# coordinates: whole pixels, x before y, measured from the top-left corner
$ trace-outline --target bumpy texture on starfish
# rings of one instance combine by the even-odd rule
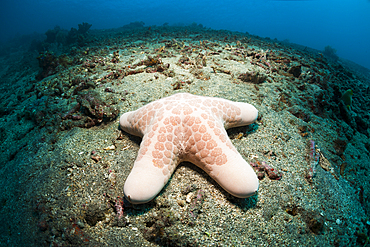
[[[120,118],[120,125],[123,130],[131,134],[143,137],[137,158],[124,186],[124,193],[130,202],[135,204],[148,202],[158,194],[168,181],[178,164],[182,161],[190,161],[205,171],[221,186],[228,192],[236,197],[245,198],[255,194],[258,189],[258,180],[256,174],[249,164],[245,161],[232,144],[225,129],[251,124],[257,119],[258,113],[257,109],[248,103],[234,102],[220,98],[197,96],[186,93],[180,93],[152,102],[135,111],[125,113]]]

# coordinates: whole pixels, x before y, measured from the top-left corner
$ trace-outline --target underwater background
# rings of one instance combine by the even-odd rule
[[[0,246],[285,246],[370,246],[370,0],[344,1],[311,0],[197,1],[60,1],[2,0],[0,7]],[[225,130],[222,122],[237,117],[240,104],[235,101],[252,104],[254,123]],[[172,126],[157,129],[168,133],[167,140],[154,134],[158,122],[169,120],[174,127],[173,134],[188,137],[187,147],[171,137]],[[234,154],[238,156],[236,170],[213,174],[216,164],[223,169]],[[148,156],[145,172],[130,176],[144,153]],[[137,113],[125,127],[120,126],[120,116],[133,111]],[[142,138],[134,135],[139,125],[154,131]],[[159,181],[156,193],[148,193],[147,181]],[[182,157],[189,157],[195,152],[202,153],[191,161],[178,163]],[[239,168],[244,174],[238,182],[223,174],[239,174]],[[131,199],[141,192],[147,195],[135,205]],[[149,169],[161,175],[142,179]],[[239,189],[248,191],[248,198],[232,192]],[[123,188],[131,183],[131,198]],[[201,118],[195,114],[200,110],[207,112]],[[188,115],[187,121],[177,117]],[[162,102],[168,111],[163,114]]]
[[[182,1],[89,1],[85,0],[75,1],[35,1],[27,0],[11,1],[5,0],[0,2],[0,19],[1,41],[5,41],[16,35],[29,34],[33,32],[43,33],[57,25],[68,30],[72,27],[77,27],[78,23],[87,22],[92,24],[92,29],[99,29],[116,28],[135,21],[141,21],[148,25],[161,25],[165,23],[187,25],[195,22],[209,28],[245,32],[263,37],[276,38],[280,41],[284,40],[321,50],[328,45],[336,49],[339,56],[353,61],[370,69],[370,0],[341,0],[337,1],[333,0],[280,0],[216,1],[198,1],[194,0]]]

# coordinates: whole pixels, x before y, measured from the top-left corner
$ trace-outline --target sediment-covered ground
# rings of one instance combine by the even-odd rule
[[[370,129],[370,72],[350,62],[324,56],[318,51],[296,45],[236,32],[211,30],[198,25],[179,27],[145,27],[141,23],[112,30],[93,30],[79,38],[78,43],[63,45],[54,40],[32,42],[30,50],[24,39],[3,48],[0,57],[1,71],[0,120],[0,246],[364,246],[369,244],[370,221],[369,217]],[[246,199],[238,199],[227,193],[203,171],[190,163],[181,163],[164,189],[153,201],[142,205],[130,205],[123,197],[123,186],[136,158],[141,139],[121,131],[118,122],[119,116],[153,101],[179,92],[187,92],[198,95],[217,97],[253,104],[259,111],[259,118],[253,125],[227,130],[231,141],[247,162],[253,165],[261,180],[258,194]],[[347,106],[341,96],[350,88],[353,92],[352,106]]]

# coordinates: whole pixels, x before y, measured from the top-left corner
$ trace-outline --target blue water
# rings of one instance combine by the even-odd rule
[[[161,0],[153,1],[131,1],[109,0],[102,1],[86,0],[46,0],[42,1],[28,0],[2,0],[0,4],[0,20],[1,42],[17,35],[35,32],[43,33],[57,25],[68,30],[72,27],[77,28],[78,23],[87,22],[93,24],[92,29],[116,28],[135,21],[143,21],[146,26],[153,25],[161,25],[166,22],[170,24],[189,24],[195,22],[214,29],[222,29],[245,32],[263,37],[277,38],[279,40],[286,40],[320,50],[329,45],[336,49],[339,56],[353,61],[370,69],[370,0],[315,0],[301,1],[295,0],[285,1],[271,0],[233,1],[209,0],[165,1]]]

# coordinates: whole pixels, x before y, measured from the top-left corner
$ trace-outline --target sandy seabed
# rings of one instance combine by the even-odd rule
[[[354,63],[342,60],[332,61],[318,51],[297,45],[237,32],[211,30],[198,25],[180,27],[125,27],[109,30],[91,30],[83,45],[67,46],[48,44],[49,52],[40,53],[15,44],[3,50],[0,57],[1,71],[0,153],[0,246],[364,246],[369,245],[370,221],[369,217],[370,125],[370,72]],[[259,118],[253,125],[227,130],[231,141],[246,161],[255,165],[261,179],[258,194],[246,199],[236,198],[227,193],[203,171],[190,163],[181,163],[175,171],[170,181],[154,200],[142,205],[131,205],[123,199],[123,186],[137,155],[141,139],[121,131],[118,122],[119,116],[125,112],[135,110],[148,103],[179,92],[223,98],[253,104],[259,111]],[[354,93],[350,110],[341,100],[341,95],[348,89],[352,89]],[[257,167],[267,163],[279,176],[275,177]]]

